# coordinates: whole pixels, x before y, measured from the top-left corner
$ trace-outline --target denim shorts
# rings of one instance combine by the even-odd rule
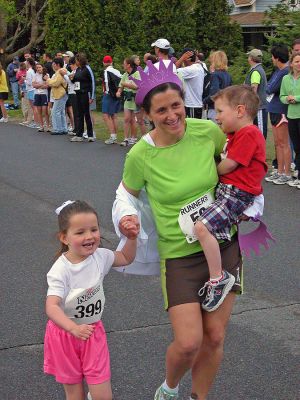
[[[34,101],[35,90],[31,90],[27,92],[27,99],[31,101]]]
[[[104,94],[102,100],[102,113],[113,115],[119,112],[120,110],[120,100],[116,98],[114,98],[109,94]]]

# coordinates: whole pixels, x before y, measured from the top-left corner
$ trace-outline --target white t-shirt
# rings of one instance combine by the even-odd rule
[[[29,68],[26,73],[26,77],[25,81],[26,87],[26,92],[35,90],[32,85],[32,82],[35,76],[35,73],[33,69],[31,68]]]
[[[110,65],[104,71],[104,77],[105,89],[105,93],[109,93],[108,78],[107,72],[110,72],[120,78],[122,77],[122,76],[119,70],[116,69]]]
[[[45,81],[43,79],[43,75],[38,73],[35,73],[35,75],[32,81],[32,83],[45,84]],[[39,88],[35,88],[35,94],[43,94],[47,95],[48,93],[48,91],[46,87],[45,89]]]
[[[184,80],[185,84],[185,93],[184,102],[186,107],[197,108],[202,108],[203,106],[202,98],[203,90],[204,72],[203,68],[200,63],[196,63],[186,67],[178,68],[177,71],[181,75]]]
[[[168,67],[171,61],[172,62],[171,60],[166,60],[164,59],[162,60],[166,67]],[[173,62],[173,72],[176,73],[177,69],[176,70],[176,66]],[[155,63],[154,66],[158,69],[159,69],[159,61]],[[146,67],[144,71],[146,72],[148,72],[148,68],[147,71],[146,71]]]
[[[77,264],[72,264],[63,254],[59,257],[50,270],[47,275],[48,289],[47,296],[54,295],[62,298],[62,308],[64,308],[64,303],[70,289],[85,288],[89,288],[97,284],[109,271],[114,261],[114,253],[110,249],[98,248],[94,253],[82,262]]]

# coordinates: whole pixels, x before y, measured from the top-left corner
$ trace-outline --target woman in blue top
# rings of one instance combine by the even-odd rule
[[[214,104],[211,98],[214,95],[220,90],[232,85],[232,79],[230,75],[227,71],[228,67],[228,59],[226,53],[223,51],[215,51],[210,55],[209,60],[210,61],[211,81],[209,89],[209,95],[203,99],[203,105],[208,107],[208,111],[207,116],[209,120],[215,121],[215,117],[216,113],[214,109]]]
[[[283,77],[289,73],[289,68],[288,64],[289,54],[288,47],[283,45],[275,45],[271,50],[273,64],[276,68],[267,85],[266,92],[268,96],[267,99],[267,110],[269,113],[273,136],[274,138],[275,152],[278,164],[278,171],[264,179],[268,182],[272,182],[275,184],[280,185],[293,181],[290,173],[291,157],[291,152],[289,143],[288,122],[286,117],[287,111],[287,105],[282,103],[279,97],[281,84]]]

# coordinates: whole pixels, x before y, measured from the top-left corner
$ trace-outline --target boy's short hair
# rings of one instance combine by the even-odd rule
[[[221,90],[211,98],[214,102],[219,99],[225,99],[231,107],[236,107],[239,105],[244,105],[247,113],[253,120],[256,116],[258,111],[259,105],[259,98],[258,96],[249,85],[233,85]]]

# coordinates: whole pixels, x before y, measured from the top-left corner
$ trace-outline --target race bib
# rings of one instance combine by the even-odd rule
[[[74,83],[74,90],[77,91],[75,90],[80,90],[80,81],[79,83],[78,81]]]
[[[194,233],[194,226],[199,217],[203,214],[204,210],[214,201],[213,195],[209,192],[181,208],[178,219],[179,226],[184,234],[188,243],[192,243],[198,240]]]
[[[80,288],[78,289],[71,289],[65,301],[65,305],[64,310],[65,314],[73,321],[78,324],[91,324],[97,322],[101,319],[105,303],[105,298],[104,294],[102,281],[99,281],[99,283],[91,288],[85,289]]]

